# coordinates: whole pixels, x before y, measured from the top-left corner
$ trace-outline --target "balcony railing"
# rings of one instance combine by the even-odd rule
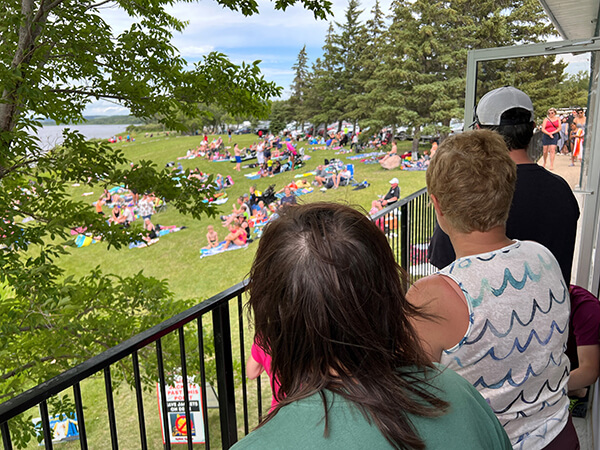
[[[261,385],[260,376],[249,392],[245,373],[246,349],[251,345],[253,336],[247,335],[248,326],[242,298],[248,281],[244,281],[136,336],[0,405],[0,428],[4,449],[13,449],[11,420],[37,406],[41,419],[41,431],[46,449],[51,449],[53,432],[50,426],[49,400],[54,396],[66,393],[72,397],[77,418],[80,447],[85,450],[90,446],[86,428],[90,414],[94,413],[94,421],[103,421],[102,427],[108,430],[112,449],[119,448],[119,428],[115,408],[113,375],[111,369],[132,373],[132,382],[135,392],[135,410],[128,411],[128,416],[137,417],[137,434],[141,450],[149,448],[147,424],[149,415],[144,400],[148,385],[140,370],[140,360],[144,363],[156,357],[156,372],[150,378],[157,379],[162,415],[160,427],[164,430],[164,448],[170,449],[166,388],[175,372],[184,381],[190,376],[200,381],[203,424],[193,424],[195,428],[203,425],[205,437],[204,448],[209,449],[212,445],[228,448],[238,440],[238,434],[246,435],[259,422],[263,412],[262,395],[268,391],[268,385]],[[377,213],[373,219],[384,231],[397,258],[413,280],[434,270],[426,261],[427,246],[435,224],[435,216],[425,188]],[[82,382],[100,374],[104,377],[104,393],[106,401],[106,417],[101,418],[98,412],[93,409],[99,405],[84,405],[82,394]],[[188,384],[183,382],[183,414],[191,418],[191,405],[188,394]],[[215,383],[218,408],[218,422],[215,414],[209,414],[209,398]],[[186,433],[188,449],[199,448],[192,440],[192,433]],[[208,350],[207,339],[212,339],[214,346],[214,356]],[[207,374],[208,364],[216,374],[211,380]]]
[[[411,281],[434,272],[437,269],[428,263],[427,250],[436,222],[434,207],[430,204],[426,187],[412,194],[385,208],[372,216],[372,220],[384,231],[394,252],[396,259],[409,275]]]

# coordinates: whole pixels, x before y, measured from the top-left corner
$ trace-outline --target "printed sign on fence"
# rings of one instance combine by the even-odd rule
[[[49,417],[49,423],[52,436],[52,442],[55,443],[79,439],[79,434],[77,418],[76,414],[73,412],[68,415],[63,414]],[[34,418],[32,420],[36,428],[36,433],[39,435],[43,435],[41,418]]]
[[[169,429],[167,434],[162,425],[163,445],[165,442],[165,436],[168,435],[171,443],[187,443],[187,438],[188,432],[191,433],[192,443],[204,443],[205,439],[200,386],[193,382],[193,377],[188,377],[188,394],[191,417],[189,422],[185,414],[184,391],[182,377],[176,377],[173,385],[165,385],[166,397],[166,411]],[[163,424],[163,414],[160,388],[157,382],[157,393],[158,403],[161,420],[161,424]]]

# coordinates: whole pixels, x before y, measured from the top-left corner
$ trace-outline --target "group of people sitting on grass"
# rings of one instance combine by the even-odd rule
[[[263,192],[257,191],[256,186],[251,186],[248,192],[237,198],[230,214],[221,216],[222,226],[229,231],[225,239],[224,250],[233,244],[240,246],[253,242],[252,231],[278,217],[278,211],[281,206],[297,204],[296,193],[300,189],[294,181],[276,193],[272,185]],[[203,249],[217,248],[221,243],[217,233],[212,225],[207,230],[207,244]]]
[[[271,408],[259,427],[232,447],[237,450],[247,448],[378,448],[575,450],[580,448],[569,410],[569,395],[596,382],[600,365],[600,302],[590,294],[586,300],[586,313],[575,318],[575,298],[581,295],[569,286],[578,208],[569,186],[527,158],[526,150],[534,130],[534,107],[527,95],[513,88],[501,88],[483,96],[477,109],[477,130],[448,137],[439,147],[425,178],[441,233],[446,232],[453,254],[439,272],[419,280],[406,292],[407,280],[380,228],[362,213],[341,204],[314,203],[281,209],[279,218],[265,227],[249,276],[248,303],[254,323],[254,341],[246,367],[250,379],[267,371],[273,394]],[[556,195],[549,200],[562,207],[549,210],[543,199],[523,205],[524,198],[533,199],[541,184]],[[540,215],[551,216],[565,228],[560,235],[545,233],[546,222],[540,223]],[[577,344],[575,355],[568,352],[569,332]],[[396,200],[389,198],[372,205],[377,209]],[[548,241],[548,247],[533,240]]]
[[[313,183],[316,186],[321,188],[321,190],[332,189],[330,188],[336,189],[340,186],[346,185],[351,181],[354,176],[353,171],[353,165],[350,164],[346,165],[341,161],[333,159],[331,160],[325,160],[325,164],[317,166]]]
[[[111,207],[110,215],[107,220],[108,222],[119,226],[123,228],[129,228],[132,223],[139,217],[143,220],[143,229],[149,233],[142,235],[142,239],[146,241],[154,240],[158,237],[156,228],[151,219],[156,212],[156,208],[163,205],[163,201],[153,193],[145,192],[141,197],[129,189],[123,188],[114,188],[110,190],[106,189],[94,205],[97,213],[103,215],[105,214],[103,210],[104,206]],[[96,240],[102,239],[96,236]]]
[[[432,144],[431,150],[427,151],[420,157],[417,151],[406,152],[403,154],[399,154],[396,141],[392,140],[390,148],[385,154],[378,158],[378,161],[382,168],[390,170],[399,167],[403,170],[426,170],[429,165],[431,157],[435,152],[437,148],[437,143],[435,140]]]
[[[218,172],[213,178],[211,186],[218,191],[220,191],[234,185],[233,179],[230,175],[224,176]],[[196,167],[189,170],[188,179],[192,179],[199,180],[202,184],[202,188],[209,181],[211,174],[202,171],[197,167]],[[170,167],[174,177],[178,177],[175,179],[180,179],[180,176],[185,175],[185,170],[182,164],[179,161],[175,167],[175,162],[168,162],[165,167]]]

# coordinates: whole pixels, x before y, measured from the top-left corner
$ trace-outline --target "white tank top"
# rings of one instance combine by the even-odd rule
[[[570,365],[565,352],[567,340],[570,309],[569,293],[556,260],[549,250],[537,243],[528,241],[516,241],[511,245],[493,252],[460,258],[439,272],[459,284],[467,302],[470,316],[469,328],[460,343],[442,353],[441,363],[454,370],[474,385],[491,406],[509,436],[514,449],[536,450],[545,447],[561,432],[567,422],[569,401],[566,394]]]

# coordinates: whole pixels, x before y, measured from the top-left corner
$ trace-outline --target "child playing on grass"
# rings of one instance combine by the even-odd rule
[[[219,243],[218,235],[213,226],[209,225],[207,228],[207,232],[206,237],[208,242],[207,246],[203,247],[203,249],[209,249],[217,247]]]

